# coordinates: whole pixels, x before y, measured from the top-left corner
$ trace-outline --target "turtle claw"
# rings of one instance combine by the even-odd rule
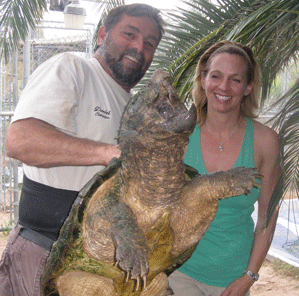
[[[135,277],[131,277],[130,275],[130,271],[128,271],[126,276],[126,280],[124,281],[128,282],[130,280],[128,279],[136,280],[136,287],[135,291],[139,291],[140,288],[142,291],[142,284],[141,284],[143,281],[143,288],[144,290],[147,286],[147,275],[143,275],[142,277],[139,275]],[[142,282],[141,280],[142,278]]]
[[[141,278],[143,283],[143,288],[144,290],[147,286],[147,277],[148,276],[144,275],[141,277],[138,275],[136,279],[136,291],[140,290],[139,289],[139,285],[141,288]],[[142,291],[142,288],[141,289]]]
[[[261,186],[258,182],[254,181],[253,183],[253,187],[256,188],[260,188]],[[257,173],[256,178],[257,178],[261,179],[262,177],[262,175],[258,174]]]
[[[144,282],[143,286],[144,290],[147,286],[147,276],[145,275],[143,275],[142,279],[143,277],[143,284]]]
[[[136,279],[137,284],[136,287],[136,291],[140,290],[139,289],[140,283],[140,276],[138,275]]]
[[[128,282],[130,278],[130,271],[128,271],[127,274],[126,278],[126,282]]]

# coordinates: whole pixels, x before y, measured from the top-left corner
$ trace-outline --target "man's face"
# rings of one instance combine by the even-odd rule
[[[124,14],[119,22],[107,33],[104,26],[99,30],[98,43],[100,46],[100,55],[95,56],[100,62],[106,72],[120,84],[124,89],[128,90],[138,83],[147,70],[151,63],[158,43],[159,33],[158,27],[154,19],[147,17],[132,17]]]

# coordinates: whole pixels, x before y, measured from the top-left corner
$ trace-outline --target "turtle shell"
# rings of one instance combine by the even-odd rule
[[[105,169],[95,175],[80,191],[72,206],[71,210],[60,231],[58,239],[54,244],[51,250],[50,255],[47,261],[44,273],[42,279],[42,290],[44,291],[44,295],[53,295],[54,290],[56,290],[54,280],[65,271],[69,264],[65,259],[69,260],[69,256],[75,248],[77,254],[80,248],[80,244],[82,244],[81,233],[82,235],[82,225],[84,213],[90,199],[95,191],[107,180],[113,176],[121,166],[121,161],[118,159],[113,159]],[[81,256],[85,257],[82,253]]]
[[[112,279],[116,295],[131,296],[135,296],[140,295],[141,291],[136,289],[136,281],[131,279],[126,279],[126,274],[119,267],[95,260],[89,256],[84,252],[82,242],[82,226],[84,214],[87,207],[88,203],[95,192],[103,183],[115,175],[121,167],[121,161],[118,159],[113,159],[107,168],[97,174],[82,188],[73,204],[68,217],[60,231],[59,237],[53,246],[50,255],[48,259],[42,279],[42,295],[59,295],[57,289],[56,279],[65,273],[71,271],[81,271],[90,273],[90,276],[95,275],[100,275],[107,278]],[[190,257],[196,246],[194,246],[176,258],[170,254],[173,242],[173,231],[169,224],[169,213],[165,212],[155,225],[150,229],[146,235],[148,247],[149,268],[148,283],[150,283],[159,273],[163,271],[168,274],[185,262]],[[193,168],[185,165],[186,178],[192,178],[197,175],[197,171]]]

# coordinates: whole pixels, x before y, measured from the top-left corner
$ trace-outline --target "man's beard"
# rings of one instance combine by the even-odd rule
[[[139,54],[133,48],[125,50],[117,60],[111,55],[109,51],[109,47],[116,45],[109,39],[109,34],[108,36],[100,48],[100,52],[101,51],[105,60],[110,67],[117,80],[121,82],[123,85],[130,86],[137,84],[145,74],[145,71],[143,71],[144,62],[144,58],[143,54]],[[139,61],[140,65],[137,69],[135,68],[124,67],[121,62],[125,55],[130,56]]]

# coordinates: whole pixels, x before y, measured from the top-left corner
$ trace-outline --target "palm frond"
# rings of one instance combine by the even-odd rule
[[[34,29],[36,25],[41,19],[45,10],[47,5],[45,0],[12,0],[8,1],[2,0],[0,2],[0,29],[1,27],[0,36],[0,59],[4,54],[4,58],[7,60],[9,56],[19,45],[19,41],[24,41],[29,31],[30,27]]]
[[[244,44],[250,44],[254,50],[260,62],[263,75],[263,84],[262,97],[264,101],[267,96],[268,92],[278,72],[289,63],[292,58],[297,55],[299,47],[299,28],[298,17],[299,3],[295,0],[276,0],[274,1],[257,1],[260,5],[254,8],[250,8],[250,14],[241,19],[224,37],[228,39],[233,39]]]
[[[272,127],[278,131],[281,139],[281,151],[282,171],[282,175],[278,184],[272,196],[269,206],[269,216],[278,204],[281,198],[283,199],[289,192],[295,192],[299,197],[299,126],[298,122],[299,114],[299,78],[292,88],[275,103],[271,108],[277,108],[279,105],[280,110],[273,119],[274,121]]]
[[[154,71],[154,67],[161,67],[168,70],[174,81],[175,86],[180,93],[183,99],[187,99],[193,82],[189,75],[194,75],[196,65],[202,53],[211,45],[215,42],[221,40],[227,31],[237,23],[246,9],[253,4],[256,0],[218,0],[215,4],[205,0],[186,0],[182,2],[186,8],[177,8],[177,10],[167,13],[168,24],[165,36],[162,40],[157,51],[154,62],[143,81],[144,84]]]

